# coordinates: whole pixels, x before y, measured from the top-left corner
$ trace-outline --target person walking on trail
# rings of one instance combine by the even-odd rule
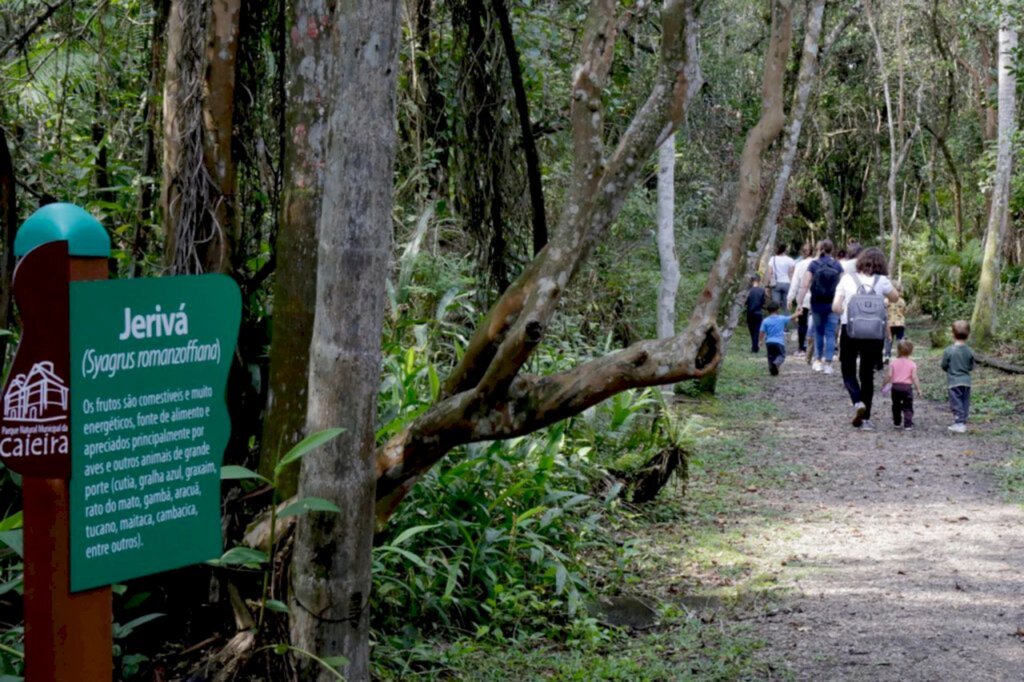
[[[843,268],[844,273],[852,275],[856,273],[856,259],[864,248],[853,239],[849,240],[845,249],[841,253],[839,257],[840,262]]]
[[[772,299],[781,307],[785,304],[790,286],[791,279],[796,262],[786,254],[787,249],[784,244],[778,246],[775,255],[769,259],[768,266],[769,287],[772,291]]]
[[[786,310],[794,309],[800,315],[797,319],[798,345],[799,352],[807,353],[807,339],[810,311],[810,304],[809,291],[798,303],[797,295],[801,290],[800,284],[803,280],[808,268],[812,261],[810,245],[806,244],[801,248],[801,256],[794,268],[790,286],[786,300]]]
[[[898,281],[894,281],[893,286],[900,295],[900,298],[894,302],[886,301],[888,316],[888,330],[885,347],[885,362],[889,362],[891,358],[893,346],[905,337],[906,325],[906,304],[903,295],[903,289],[902,284]]]
[[[971,383],[971,373],[975,366],[975,358],[972,350],[966,343],[970,333],[970,324],[964,320],[958,320],[952,324],[953,344],[945,349],[941,362],[941,368],[946,372],[950,406],[954,416],[954,423],[947,428],[954,433],[965,433],[970,407]]]
[[[763,321],[760,328],[760,338],[765,344],[769,369],[769,373],[774,376],[779,374],[779,370],[785,360],[785,341],[786,325],[793,317],[785,315],[779,313],[780,307],[778,303],[774,301],[768,301],[766,309],[769,314]]]
[[[844,274],[837,287],[832,309],[841,316],[841,367],[844,384],[854,408],[853,427],[865,430],[875,430],[870,418],[874,391],[874,374],[876,366],[881,363],[887,324],[884,300],[897,301],[899,296],[888,276],[885,256],[880,249],[872,247],[861,252],[858,256],[854,275]]]
[[[924,397],[919,381],[917,364],[910,358],[915,347],[910,340],[904,339],[897,342],[897,358],[890,363],[886,370],[884,384],[890,388],[892,404],[892,415],[894,427],[908,431],[913,429],[913,399],[915,391],[920,399]]]
[[[832,240],[824,239],[818,243],[818,257],[810,263],[799,287],[796,300],[801,301],[809,296],[814,349],[814,361],[811,368],[816,372],[833,373],[832,364],[835,352],[836,331],[839,318],[832,309],[836,289],[843,274],[841,266],[832,256],[834,246]]]
[[[746,301],[746,320],[751,339],[751,353],[759,353],[759,337],[766,299],[766,293],[764,288],[760,286],[760,275],[754,274],[751,278],[751,282]]]

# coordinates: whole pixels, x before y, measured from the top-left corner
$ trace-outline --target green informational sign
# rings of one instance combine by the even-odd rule
[[[83,590],[208,560],[221,554],[220,470],[230,428],[225,399],[227,378],[238,335],[241,305],[238,286],[222,274],[151,279],[72,282],[70,291],[71,419],[70,538],[72,591]]]

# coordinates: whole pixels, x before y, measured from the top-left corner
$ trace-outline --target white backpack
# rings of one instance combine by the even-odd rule
[[[857,286],[857,291],[850,299],[847,310],[847,324],[846,331],[848,336],[853,339],[876,340],[884,340],[886,335],[887,315],[884,296],[875,292],[879,276],[875,275],[869,287],[865,285],[855,272],[852,276]]]

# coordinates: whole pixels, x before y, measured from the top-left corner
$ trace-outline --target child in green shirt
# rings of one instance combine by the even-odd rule
[[[950,406],[954,416],[954,423],[947,428],[954,433],[965,433],[970,406],[971,373],[976,365],[973,352],[966,342],[970,332],[970,324],[964,320],[958,320],[952,324],[954,343],[945,349],[940,366],[946,372]]]

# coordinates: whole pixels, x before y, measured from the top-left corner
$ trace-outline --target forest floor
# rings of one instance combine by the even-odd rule
[[[761,409],[747,418],[733,405],[724,425],[761,432],[744,465],[748,470],[743,505],[727,504],[718,523],[729,531],[719,537],[720,560],[697,564],[699,581],[690,587],[698,593],[731,595],[731,608],[719,615],[730,627],[742,622],[764,645],[757,656],[767,667],[750,671],[755,679],[781,677],[802,680],[1021,680],[1024,661],[1024,512],[1019,496],[1021,415],[1018,407],[1020,380],[983,367],[975,373],[974,418],[966,435],[947,432],[951,419],[938,360],[941,349],[915,352],[926,387],[926,399],[916,399],[915,431],[893,430],[889,399],[876,396],[874,433],[851,428],[852,409],[839,376],[815,375],[801,357],[790,356],[779,377],[768,376],[763,355],[735,358],[747,340],[737,337],[731,361],[746,366],[744,390],[733,400],[761,402]]]
[[[538,640],[502,649],[503,668],[494,668],[494,648],[484,646],[460,658],[454,677],[471,680],[754,680],[1020,680],[1024,669],[1024,414],[1024,378],[981,367],[975,373],[970,431],[950,434],[944,375],[938,366],[942,349],[927,349],[927,327],[910,326],[926,398],[916,400],[915,431],[893,430],[889,398],[877,397],[874,418],[878,431],[864,432],[851,428],[852,411],[840,377],[814,374],[802,358],[791,355],[777,378],[768,375],[764,353],[750,354],[745,336],[735,338],[714,396],[680,396],[671,404],[681,419],[693,419],[701,435],[690,462],[688,485],[666,487],[655,502],[625,511],[630,520],[612,531],[621,550],[600,592],[618,595],[619,605],[651,618],[622,629],[587,629],[566,640]],[[594,556],[597,565],[608,564],[608,557]]]

